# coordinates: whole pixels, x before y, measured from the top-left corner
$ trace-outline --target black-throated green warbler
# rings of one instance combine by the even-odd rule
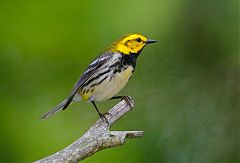
[[[114,43],[96,58],[92,61],[75,85],[69,97],[41,117],[43,119],[47,118],[59,111],[67,108],[72,102],[76,102],[81,100],[86,101],[91,101],[98,113],[101,118],[106,118],[98,109],[94,101],[105,101],[111,99],[123,98],[129,104],[130,97],[126,96],[115,96],[127,83],[134,71],[136,64],[137,59],[143,48],[147,45],[158,41],[148,39],[140,34],[130,34],[125,36],[124,36]]]

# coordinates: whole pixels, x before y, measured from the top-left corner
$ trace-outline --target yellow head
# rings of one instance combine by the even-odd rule
[[[144,47],[148,44],[152,43],[157,42],[156,40],[152,40],[148,39],[144,36],[140,34],[129,34],[124,36],[114,43],[113,44],[109,49],[109,50],[122,53],[123,54],[129,55],[132,54],[140,53]]]

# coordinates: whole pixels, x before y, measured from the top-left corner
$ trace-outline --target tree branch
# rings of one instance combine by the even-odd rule
[[[105,119],[99,119],[84,135],[67,147],[60,151],[50,156],[44,158],[34,162],[37,163],[50,163],[48,162],[54,163],[71,162],[69,163],[76,162],[77,162],[86,158],[101,150],[108,148],[119,146],[125,144],[125,139],[128,138],[139,138],[143,136],[143,131],[109,131],[110,128],[115,122],[129,111],[131,110],[131,107],[127,104],[125,100],[122,100],[116,105],[111,109],[109,111],[106,117],[109,123],[109,125],[107,124]],[[133,108],[134,103],[132,100],[130,103]]]

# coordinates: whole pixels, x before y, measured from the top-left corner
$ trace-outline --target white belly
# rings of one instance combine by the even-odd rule
[[[119,73],[117,73],[112,77],[113,78],[109,77],[103,82],[98,86],[95,88],[90,98],[91,100],[98,101],[102,101],[107,100],[111,98],[116,95],[119,91],[123,89],[127,83],[130,77],[132,76],[133,68],[132,66],[129,66],[127,69]]]

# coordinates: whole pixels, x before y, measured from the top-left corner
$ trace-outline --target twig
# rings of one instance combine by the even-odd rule
[[[105,119],[99,119],[84,135],[67,147],[60,151],[50,156],[44,158],[34,162],[37,163],[63,163],[70,162],[68,163],[77,162],[86,158],[101,150],[108,148],[119,146],[125,144],[125,139],[128,138],[139,138],[143,136],[143,131],[111,131],[109,130],[112,125],[120,118],[128,112],[132,108],[127,104],[125,100],[121,101],[111,109],[109,111],[106,117],[109,123],[109,125],[107,124]],[[131,104],[133,108],[134,103],[132,101]]]

